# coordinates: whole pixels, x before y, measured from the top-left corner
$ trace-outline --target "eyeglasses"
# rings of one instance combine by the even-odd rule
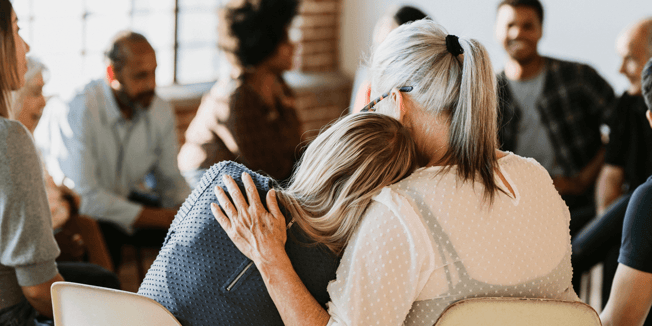
[[[375,112],[374,106],[379,102],[384,99],[388,97],[391,92],[390,90],[390,92],[383,94],[379,97],[372,101],[364,107],[363,108],[360,112]],[[398,88],[398,91],[403,92],[410,92],[414,89],[413,88],[412,86],[405,86]]]

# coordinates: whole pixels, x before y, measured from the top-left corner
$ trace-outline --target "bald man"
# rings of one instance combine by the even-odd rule
[[[175,117],[171,105],[157,96],[155,92],[156,83],[155,74],[157,64],[155,51],[143,35],[126,30],[115,37],[106,53],[107,71],[105,79],[91,81],[69,104],[67,109],[44,113],[45,126],[39,125],[36,135],[38,144],[44,152],[48,169],[56,180],[69,179],[72,187],[81,197],[80,213],[98,219],[115,266],[119,267],[121,247],[124,243],[160,247],[178,206],[184,201],[190,191],[177,166],[178,141],[176,136]],[[142,186],[146,177],[154,182],[148,196],[142,196]]]
[[[646,180],[652,173],[652,131],[642,117],[647,109],[641,93],[641,73],[644,66],[652,55],[652,16],[636,23],[625,30],[617,40],[616,49],[622,60],[620,71],[630,82],[629,87],[619,100],[614,119],[610,124],[611,130],[610,139],[605,158],[605,162],[598,179],[596,201],[598,213],[601,214],[605,209],[622,195],[632,191]]]
[[[606,148],[605,161],[600,173],[596,188],[597,217],[579,232],[572,240],[572,261],[574,270],[573,283],[576,291],[578,291],[582,273],[601,261],[604,265],[603,276],[602,301],[604,307],[611,292],[611,284],[617,268],[623,222],[628,203],[632,192],[652,175],[652,131],[645,116],[648,111],[641,90],[641,75],[644,65],[652,56],[652,18],[647,18],[634,24],[621,33],[616,43],[616,49],[622,60],[620,71],[630,82],[627,91],[619,98],[613,118],[610,122],[610,139]]]
[[[650,309],[652,305],[652,176],[634,191],[628,204],[623,225],[622,242],[618,259],[619,265],[614,279],[610,299],[600,317],[604,326],[625,326],[652,325],[652,318],[648,318]],[[652,126],[652,58],[644,68],[642,76],[642,92],[649,109],[644,113],[651,128]]]

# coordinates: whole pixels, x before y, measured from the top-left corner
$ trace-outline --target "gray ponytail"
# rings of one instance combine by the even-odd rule
[[[461,180],[474,182],[478,179],[484,186],[485,198],[492,200],[498,188],[494,179],[494,172],[497,167],[497,112],[496,79],[486,50],[477,40],[460,38],[459,42],[465,53],[457,56],[447,51],[446,44],[447,33],[443,27],[433,21],[423,20],[401,26],[388,35],[387,39],[378,47],[372,58],[372,99],[396,87],[413,86],[414,90],[406,95],[431,115],[447,119],[450,124],[448,146],[444,159],[452,165],[457,165],[457,173]],[[377,108],[379,112],[395,112],[391,107],[397,104],[390,100],[379,102]]]

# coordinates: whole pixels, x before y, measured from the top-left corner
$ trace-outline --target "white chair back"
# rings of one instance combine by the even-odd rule
[[[434,326],[461,326],[472,325],[495,326],[547,326],[551,325],[562,326],[601,326],[601,322],[595,310],[585,303],[545,299],[505,298],[489,298],[475,298],[463,300],[450,305],[442,314]]]
[[[132,325],[147,326],[177,326],[181,325],[169,311],[157,302],[149,298],[134,293],[100,287],[68,282],[55,282],[51,288],[55,326],[72,326],[93,325],[98,326],[121,325],[128,326]]]

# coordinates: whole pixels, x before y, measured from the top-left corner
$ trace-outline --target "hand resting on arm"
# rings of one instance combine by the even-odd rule
[[[287,239],[285,219],[279,208],[274,190],[269,191],[266,199],[270,212],[265,209],[259,197],[253,181],[249,175],[244,173],[242,178],[244,183],[248,201],[243,196],[234,180],[228,176],[224,176],[224,181],[233,200],[233,204],[221,188],[215,187],[215,193],[220,204],[224,209],[224,214],[217,204],[211,204],[212,212],[219,223],[233,242],[242,253],[254,262],[260,272],[269,293],[286,325],[315,325],[322,326],[327,324],[330,316],[319,304],[306,288],[294,270],[285,249],[285,243]]]

